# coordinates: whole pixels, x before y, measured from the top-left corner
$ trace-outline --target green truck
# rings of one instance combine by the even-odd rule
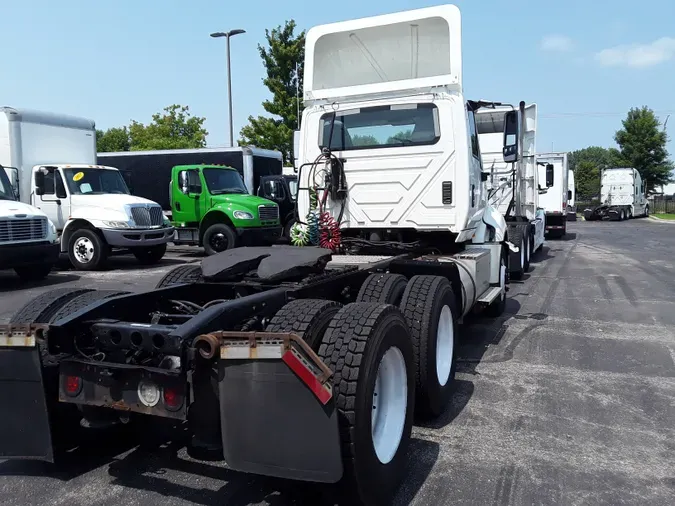
[[[275,243],[282,234],[278,205],[272,201],[249,194],[241,176],[235,168],[219,165],[180,165],[172,167],[170,186],[171,219],[176,230],[174,244],[202,245],[209,256],[237,246],[252,245],[269,245]]]

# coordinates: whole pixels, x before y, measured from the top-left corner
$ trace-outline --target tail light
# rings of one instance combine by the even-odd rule
[[[64,380],[64,388],[65,392],[68,396],[75,397],[81,392],[83,383],[81,378],[77,376],[66,376]]]
[[[172,411],[178,410],[182,407],[184,400],[182,395],[176,390],[172,388],[165,388],[163,391],[163,398],[164,404],[167,410]]]

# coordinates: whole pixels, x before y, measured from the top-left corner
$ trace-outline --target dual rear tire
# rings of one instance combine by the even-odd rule
[[[338,413],[344,472],[342,490],[352,494],[351,503],[382,504],[390,503],[406,473],[406,456],[411,434],[414,414],[426,418],[440,415],[448,405],[454,385],[456,320],[457,304],[449,280],[438,276],[416,276],[407,281],[404,276],[392,274],[373,274],[363,285],[357,302],[345,305],[326,300],[295,300],[284,306],[267,325],[267,331],[296,333],[302,337],[333,372],[333,393]]]

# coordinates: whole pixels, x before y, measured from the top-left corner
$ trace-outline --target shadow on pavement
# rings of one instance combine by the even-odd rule
[[[55,286],[66,283],[71,283],[80,279],[80,276],[73,274],[64,274],[57,271],[52,271],[45,279],[38,281],[23,281],[11,271],[7,271],[0,274],[0,293],[5,292],[19,290],[26,290],[45,287]]]

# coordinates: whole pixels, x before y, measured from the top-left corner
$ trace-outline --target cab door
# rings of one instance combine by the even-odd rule
[[[203,187],[198,169],[181,169],[175,171],[172,180],[171,202],[172,208],[172,218],[175,223],[185,223],[196,226],[201,220],[205,211],[206,201],[206,197],[203,193]]]
[[[65,184],[60,170],[55,167],[35,167],[33,171],[33,179],[32,204],[45,213],[54,224],[58,231],[62,231],[71,214],[71,206],[67,188]]]

